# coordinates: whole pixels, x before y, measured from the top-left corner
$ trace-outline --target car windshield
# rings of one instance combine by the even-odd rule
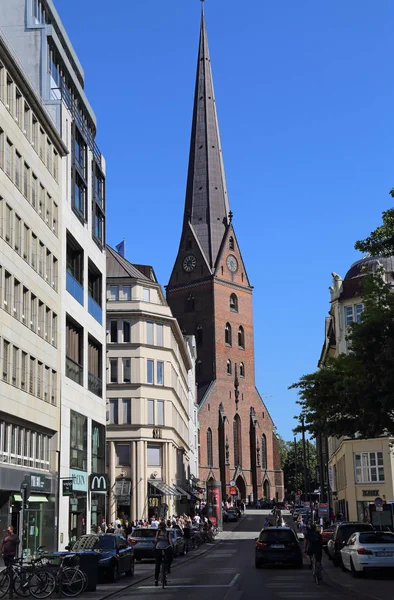
[[[362,531],[371,531],[373,527],[369,524],[365,524],[359,523],[361,524],[351,524],[339,527],[338,529],[337,536],[339,540],[344,540],[344,541],[348,540],[350,536],[354,533]]]
[[[156,529],[135,529],[131,536],[134,538],[155,538],[156,534],[158,530]]]
[[[116,548],[116,536],[110,536],[106,535],[104,536],[98,536],[98,539],[94,547],[96,549],[107,550]]]
[[[265,543],[275,544],[276,543],[284,543],[295,542],[295,538],[293,532],[289,530],[276,530],[270,529],[272,530],[265,530],[260,533],[259,541]]]
[[[235,508],[229,508],[228,507],[227,512],[237,512]]]
[[[394,534],[390,533],[378,532],[372,532],[370,533],[364,533],[359,536],[359,540],[360,544],[394,544]]]

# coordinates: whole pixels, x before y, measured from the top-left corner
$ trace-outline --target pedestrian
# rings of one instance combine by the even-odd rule
[[[116,530],[116,533],[124,537],[125,537],[125,531],[122,524],[118,523]]]
[[[114,533],[115,531],[113,523],[111,522],[108,527],[106,533]]]
[[[153,518],[152,516],[151,523],[151,527],[153,527],[157,528],[159,525],[159,520],[158,522],[157,517],[156,514]]]
[[[7,535],[3,538],[1,550],[4,562],[5,567],[7,567],[13,563],[17,554],[18,546],[20,542],[19,538],[14,532],[14,527],[11,525],[7,527]]]

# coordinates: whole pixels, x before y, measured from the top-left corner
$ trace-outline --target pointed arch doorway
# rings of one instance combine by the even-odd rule
[[[241,500],[246,500],[246,487],[245,482],[241,475],[240,474],[236,480],[236,487],[238,488],[239,494]]]

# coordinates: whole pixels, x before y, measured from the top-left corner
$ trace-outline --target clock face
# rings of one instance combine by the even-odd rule
[[[194,255],[189,255],[185,257],[182,264],[183,268],[186,272],[191,272],[196,266],[196,259]]]
[[[238,267],[238,265],[236,257],[232,255],[229,255],[227,259],[227,266],[229,270],[233,273],[234,273],[237,271]]]

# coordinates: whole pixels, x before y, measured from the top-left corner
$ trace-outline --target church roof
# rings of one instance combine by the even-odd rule
[[[189,220],[192,224],[209,265],[214,267],[228,221],[229,207],[215,100],[209,51],[204,12],[202,11],[194,103],[188,172],[184,218],[184,226]]]
[[[141,279],[145,280],[149,280],[149,278],[139,270],[131,263],[126,259],[117,253],[113,248],[106,244],[106,252],[107,278],[124,278],[122,277]]]

